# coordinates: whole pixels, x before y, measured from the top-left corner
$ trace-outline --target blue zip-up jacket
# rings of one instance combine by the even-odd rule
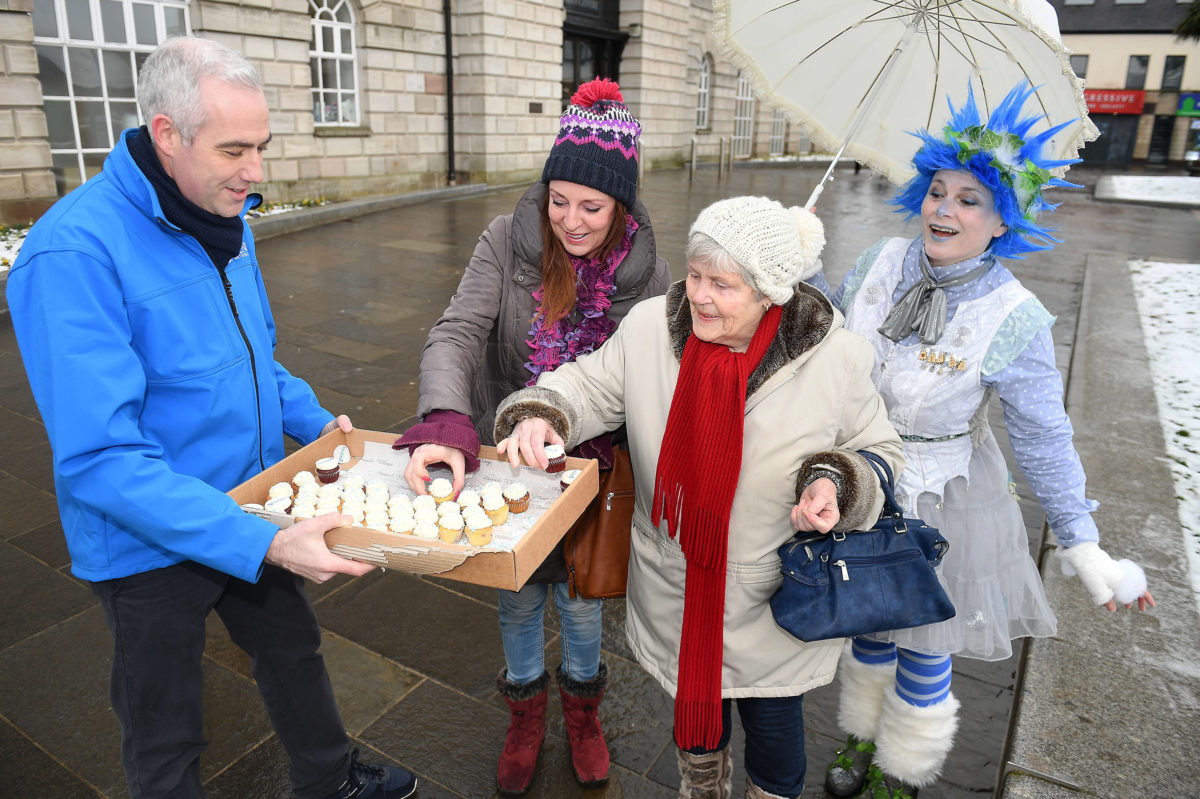
[[[224,492],[284,458],[283,434],[305,443],[315,439],[333,415],[321,408],[310,387],[274,361],[275,331],[249,228],[245,225],[241,252],[224,268],[224,278],[197,240],[166,221],[154,189],[132,160],[127,144],[135,129],[125,131],[99,174],[58,202],[31,229],[7,279],[7,298],[21,354],[50,441],[58,505],[72,561],[72,574],[89,582],[117,578],[192,560],[248,581],[256,581],[276,527],[242,511]]]

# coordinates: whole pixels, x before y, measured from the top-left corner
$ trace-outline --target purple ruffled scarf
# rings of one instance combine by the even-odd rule
[[[532,374],[526,386],[534,385],[539,375],[595,350],[610,336],[617,324],[607,316],[616,287],[613,278],[615,272],[631,249],[632,237],[638,226],[633,217],[627,214],[625,234],[620,244],[604,260],[568,257],[577,274],[576,284],[577,298],[575,313],[583,317],[579,323],[572,323],[571,314],[547,326],[541,312],[544,287],[539,287],[532,296],[538,303],[538,312],[535,317],[526,342],[532,349],[532,356],[525,366]]]

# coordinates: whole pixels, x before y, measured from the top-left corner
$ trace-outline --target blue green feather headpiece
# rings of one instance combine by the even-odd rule
[[[995,257],[1018,258],[1029,252],[1051,249],[1059,240],[1052,235],[1053,229],[1039,225],[1036,220],[1040,212],[1052,212],[1058,205],[1045,202],[1041,192],[1048,187],[1079,187],[1054,176],[1050,170],[1076,163],[1081,159],[1050,160],[1041,152],[1054,134],[1079,120],[1069,120],[1026,139],[1029,130],[1044,118],[1039,112],[1023,118],[1020,113],[1025,102],[1037,90],[1026,82],[1015,86],[985,121],[981,118],[970,84],[966,104],[958,110],[950,103],[951,121],[944,127],[940,138],[923,129],[912,133],[924,143],[913,157],[912,163],[918,174],[901,187],[892,203],[909,218],[918,215],[935,173],[940,170],[966,170],[992,192],[996,210],[1009,230],[993,241],[990,250]]]

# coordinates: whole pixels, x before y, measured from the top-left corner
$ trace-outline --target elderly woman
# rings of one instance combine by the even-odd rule
[[[832,680],[842,642],[801,643],[776,626],[768,604],[781,579],[777,549],[798,530],[849,530],[871,525],[883,505],[877,478],[858,450],[872,450],[899,471],[901,446],[871,381],[872,352],[863,339],[842,329],[842,317],[819,291],[799,282],[816,271],[824,237],[820,222],[808,212],[757,196],[720,200],[700,213],[687,244],[687,277],[662,296],[640,302],[603,346],[507,398],[497,411],[495,438],[510,461],[547,466],[544,444],[570,446],[625,423],[637,486],[628,587],[627,636],[638,660],[675,699],[675,731],[683,797],[731,796],[731,705],[735,699],[746,736],[747,797],[796,797],[802,793],[805,769],[801,699],[805,692]]]

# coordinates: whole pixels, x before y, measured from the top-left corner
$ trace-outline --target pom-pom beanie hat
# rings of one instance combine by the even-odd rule
[[[544,167],[541,182],[548,184],[551,180],[562,180],[591,187],[617,199],[628,209],[636,203],[638,168],[637,142],[641,132],[641,125],[625,106],[618,84],[608,79],[600,78],[582,84],[572,98],[571,103],[560,118],[560,129]]]
[[[745,269],[759,291],[777,305],[782,305],[791,298],[798,283],[820,271],[819,257],[825,243],[823,224],[814,214],[800,207],[786,208],[777,201],[765,197],[741,196],[719,201],[702,210],[690,229],[689,236],[699,233],[708,236]]]

